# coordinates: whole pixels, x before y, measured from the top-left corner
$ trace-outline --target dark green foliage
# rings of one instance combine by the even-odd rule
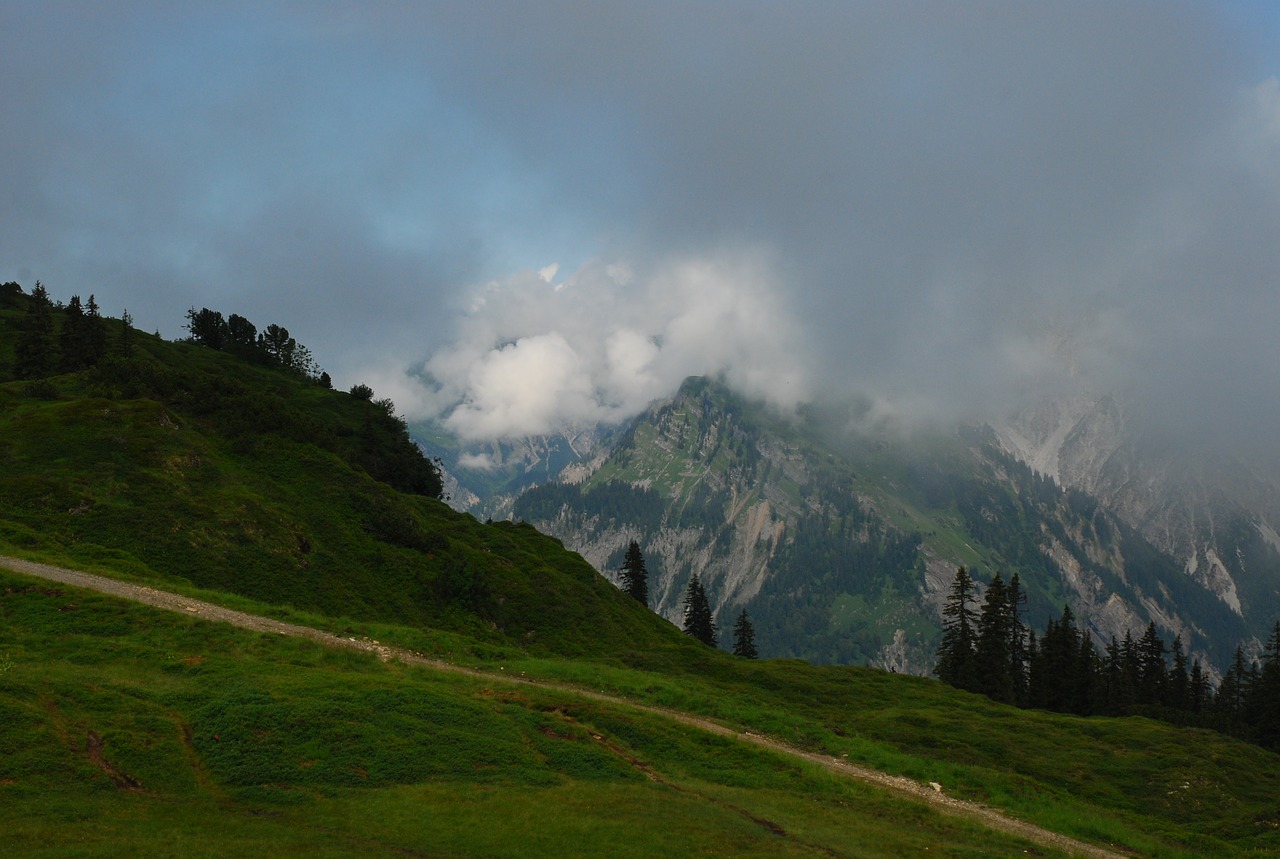
[[[584,490],[576,484],[546,483],[528,489],[517,498],[512,512],[516,518],[533,522],[550,522],[565,512],[586,517],[597,516],[616,527],[631,526],[644,531],[658,529],[662,524],[664,505],[660,495],[652,489],[620,481],[609,481]]]
[[[40,379],[51,375],[57,367],[58,357],[54,336],[53,310],[51,301],[43,284],[37,281],[31,295],[22,329],[17,338],[15,349],[14,376],[19,379]]]
[[[637,541],[631,540],[620,572],[621,588],[628,594],[643,605],[648,607],[648,575],[644,558]]]
[[[973,673],[974,690],[1003,703],[1013,703],[1015,699],[1015,686],[1013,666],[1013,648],[1015,616],[1010,603],[1010,594],[998,572],[987,588],[978,618]]]
[[[133,318],[126,308],[122,313],[120,330],[116,343],[116,352],[121,358],[128,359],[134,357],[135,351],[135,332],[133,326]]]
[[[258,336],[258,347],[267,357],[271,363],[286,367],[293,367],[298,347],[296,340],[290,336],[288,329],[272,323]]]
[[[1280,623],[1276,624],[1266,646],[1262,665],[1246,663],[1242,646],[1238,647],[1215,695],[1198,659],[1188,667],[1186,649],[1180,633],[1168,647],[1152,621],[1137,642],[1127,631],[1122,643],[1113,637],[1100,657],[1088,630],[1078,627],[1069,607],[1064,606],[1061,618],[1049,621],[1042,636],[1026,635],[1018,618],[1018,576],[1005,588],[999,573],[988,587],[976,624],[963,607],[970,601],[973,584],[965,569],[959,569],[943,612],[948,622],[938,653],[937,676],[952,686],[983,693],[996,701],[1086,716],[1139,714],[1183,724],[1194,724],[1220,729],[1272,748],[1280,748]]]
[[[309,350],[294,339],[286,328],[275,324],[268,325],[260,334],[249,319],[234,313],[224,320],[222,313],[205,308],[197,311],[192,307],[188,312],[185,327],[190,333],[190,342],[217,350],[231,353],[248,360],[284,369],[302,378],[316,380],[320,372]]]
[[[355,398],[360,400],[371,401],[373,397],[374,393],[373,389],[367,385],[360,383],[353,386],[350,390],[350,395]]]
[[[948,597],[943,607],[944,631],[939,646],[935,674],[944,682],[962,689],[975,690],[976,678],[974,656],[976,615],[971,605],[974,599],[974,584],[966,568],[962,566],[957,571]]]
[[[187,321],[184,326],[189,333],[191,342],[217,350],[221,350],[226,346],[229,334],[228,326],[221,313],[205,307],[198,311],[193,307],[188,310]]]
[[[748,616],[746,609],[742,609],[734,626],[734,640],[733,651],[734,655],[751,659],[758,659],[758,652],[755,643],[754,629]]]
[[[683,631],[697,640],[710,647],[715,647],[717,643],[717,629],[705,590],[696,574],[690,580],[683,604]]]

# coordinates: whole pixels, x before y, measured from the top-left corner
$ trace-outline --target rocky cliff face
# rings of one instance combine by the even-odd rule
[[[822,434],[812,415],[780,417],[705,380],[691,380],[676,394],[613,435],[536,439],[480,452],[503,464],[483,472],[490,494],[478,492],[477,515],[514,516],[558,537],[608,576],[615,578],[628,542],[638,540],[649,565],[651,605],[678,624],[685,590],[693,573],[703,581],[725,635],[741,607],[752,616],[762,653],[828,662],[865,662],[925,674],[932,666],[945,595],[958,565],[970,566],[979,582],[1018,571],[1029,594],[1028,617],[1038,629],[1067,603],[1102,645],[1154,620],[1168,638],[1178,633],[1207,664],[1217,663],[1251,626],[1250,605],[1277,603],[1249,582],[1275,580],[1241,574],[1268,563],[1280,538],[1227,505],[1205,482],[1187,484],[1187,463],[1163,468],[1131,438],[1122,403],[1105,399],[1045,405],[996,429],[973,427],[923,438]]]
[[[1063,486],[1093,495],[1106,509],[1176,561],[1188,577],[1205,587],[1250,627],[1265,626],[1280,606],[1280,544],[1275,531],[1280,512],[1280,490],[1275,481],[1228,457],[1194,454],[1138,436],[1121,400],[1115,396],[1093,399],[1083,398],[1067,404],[1046,403],[1018,415],[996,430],[1004,448],[1032,467],[1051,476]]]

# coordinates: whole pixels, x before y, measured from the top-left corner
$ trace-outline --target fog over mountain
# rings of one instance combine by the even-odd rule
[[[462,437],[480,439],[544,431],[566,421],[621,420],[689,375],[722,373],[736,387],[786,406],[824,393],[867,396],[884,415],[981,418],[1076,384],[1135,391],[1150,426],[1263,451],[1280,416],[1280,241],[1280,18],[1266,3],[919,3],[463,4],[339,3],[195,4],[9,2],[0,7],[0,196],[0,280],[44,281],[57,297],[97,292],[113,316],[127,306],[139,324],[175,337],[187,307],[208,306],[290,326],[344,386],[364,380],[412,416],[438,415]]]

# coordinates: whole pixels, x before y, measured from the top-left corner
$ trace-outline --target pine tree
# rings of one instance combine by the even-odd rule
[[[64,372],[74,372],[83,369],[89,365],[89,351],[86,321],[80,297],[73,294],[65,309],[62,327],[60,334],[60,369]]]
[[[1247,672],[1242,647],[1238,645],[1235,651],[1233,662],[1224,674],[1215,701],[1218,709],[1229,723],[1234,723],[1243,715],[1247,680]]]
[[[690,581],[683,604],[684,618],[683,631],[705,644],[712,647],[717,646],[717,630],[704,588],[695,573]]]
[[[1025,707],[1028,695],[1028,630],[1022,619],[1023,611],[1022,606],[1027,602],[1027,596],[1021,585],[1019,574],[1015,572],[1010,579],[1007,596],[1009,611],[1009,668],[1013,689],[1014,703]]]
[[[116,345],[116,349],[119,355],[127,359],[133,356],[135,346],[134,339],[133,318],[126,307],[123,312],[121,319],[122,324]]]
[[[738,656],[753,659],[757,658],[758,654],[754,639],[754,630],[744,607],[734,625],[734,640],[733,653]]]
[[[90,294],[85,307],[84,331],[88,361],[89,366],[96,366],[106,357],[107,349],[107,330],[94,294]]]
[[[1012,621],[1007,589],[998,571],[986,591],[983,605],[978,618],[974,664],[974,689],[998,701],[1012,703],[1014,699],[1013,679],[1011,675],[1010,646]]]
[[[1162,704],[1166,698],[1168,682],[1168,672],[1165,658],[1166,646],[1156,629],[1155,623],[1151,620],[1145,633],[1138,643],[1138,654],[1140,667],[1139,690],[1139,703],[1147,706]]]
[[[1208,679],[1204,673],[1199,660],[1195,659],[1192,663],[1189,680],[1189,699],[1188,708],[1191,712],[1199,714],[1211,706],[1211,691]]]
[[[647,571],[643,555],[637,541],[632,540],[629,544],[620,573],[622,589],[643,605],[648,606]]]
[[[31,299],[24,322],[25,327],[15,346],[15,375],[21,379],[42,379],[52,374],[57,364],[57,351],[54,341],[54,331],[51,301],[43,284],[37,281],[31,295]]]
[[[973,582],[966,568],[962,566],[957,571],[950,593],[943,609],[944,631],[939,647],[935,674],[946,683],[959,688],[971,689],[973,685],[975,611],[969,606],[973,599]]]
[[[1187,657],[1180,634],[1176,634],[1172,647],[1172,656],[1173,664],[1168,674],[1168,682],[1166,692],[1165,702],[1168,706],[1178,709],[1184,710],[1189,708],[1190,700],[1190,678],[1188,672]]]
[[[1280,748],[1280,620],[1275,625],[1264,650],[1263,663],[1257,683],[1250,692],[1250,696],[1253,700],[1252,713],[1254,728],[1259,742],[1273,748]]]

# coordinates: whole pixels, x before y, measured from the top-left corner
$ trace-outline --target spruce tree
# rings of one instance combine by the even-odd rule
[[[1007,591],[1007,596],[1009,611],[1009,670],[1013,688],[1014,702],[1021,706],[1025,706],[1028,694],[1028,679],[1027,675],[1029,655],[1027,642],[1029,632],[1022,620],[1023,612],[1022,606],[1026,604],[1027,596],[1021,585],[1019,574],[1015,572],[1011,576]]]
[[[1275,625],[1264,649],[1263,664],[1256,685],[1249,692],[1254,704],[1251,708],[1257,738],[1259,742],[1272,748],[1280,748],[1280,620]]]
[[[978,619],[974,665],[974,690],[1003,703],[1013,703],[1014,691],[1009,649],[1010,645],[1012,621],[1008,592],[1001,575],[998,571],[987,589]]]
[[[43,284],[37,281],[33,289],[24,322],[24,329],[15,346],[15,375],[21,379],[41,379],[53,374],[57,364],[57,350],[54,340],[54,331],[51,301]]]
[[[60,369],[64,372],[74,372],[83,369],[89,365],[89,348],[84,311],[79,295],[73,295],[65,308],[60,336]]]
[[[647,568],[638,541],[632,540],[629,544],[620,573],[621,588],[643,605],[648,606]]]
[[[1140,668],[1139,691],[1139,703],[1148,706],[1162,704],[1166,698],[1168,683],[1168,671],[1165,657],[1166,645],[1158,633],[1153,620],[1138,643],[1138,653]]]
[[[970,606],[973,599],[973,582],[966,568],[962,566],[957,571],[950,593],[943,609],[944,631],[938,650],[938,658],[935,668],[936,676],[950,685],[968,689],[972,688],[973,676],[975,611]]]
[[[705,644],[712,647],[717,646],[717,631],[706,595],[698,576],[694,574],[690,581],[683,604],[684,618],[683,631]]]
[[[121,319],[121,327],[119,336],[116,343],[116,350],[120,356],[127,359],[132,357],[134,353],[134,339],[133,318],[126,307],[123,312]]]
[[[107,349],[107,330],[94,294],[90,294],[85,306],[84,331],[87,358],[89,366],[96,366],[106,357]]]
[[[734,625],[734,640],[733,653],[738,656],[753,659],[758,658],[758,652],[754,640],[754,630],[744,607]]]
[[[1165,702],[1168,706],[1182,710],[1189,709],[1190,699],[1190,678],[1188,672],[1187,657],[1180,634],[1175,636],[1172,648],[1173,665],[1168,674],[1168,682],[1166,691]]]

